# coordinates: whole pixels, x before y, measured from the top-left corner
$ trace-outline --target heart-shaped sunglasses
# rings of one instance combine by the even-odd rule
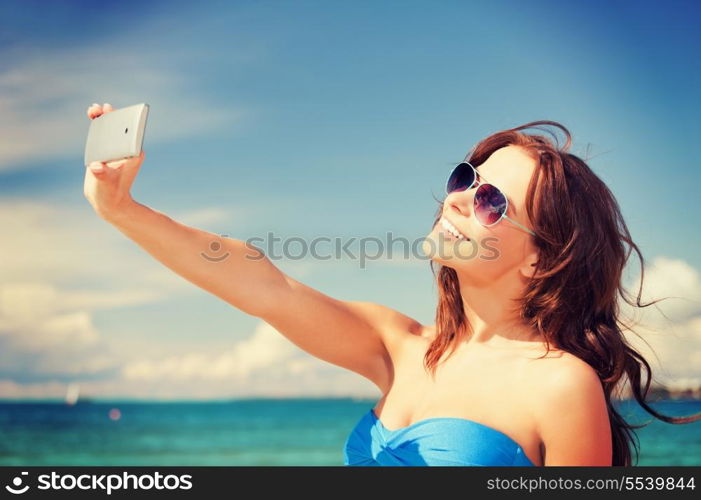
[[[501,190],[492,184],[483,182],[483,178],[469,162],[462,162],[453,168],[448,178],[446,186],[446,193],[468,190],[477,184],[478,187],[474,195],[474,214],[476,218],[483,226],[488,227],[495,225],[502,219],[506,219],[536,237],[534,232],[506,215],[508,207],[508,200]]]

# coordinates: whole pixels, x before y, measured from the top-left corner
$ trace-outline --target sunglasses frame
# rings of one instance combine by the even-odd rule
[[[498,223],[503,219],[505,219],[534,236],[536,236],[535,232],[509,217],[505,214],[508,210],[508,198],[503,191],[493,184],[488,182],[478,182],[478,177],[480,177],[486,181],[483,175],[479,173],[473,165],[470,162],[464,161],[451,168],[451,169],[446,181],[445,187],[446,195],[451,193],[448,189],[448,185],[453,173],[454,173],[457,168],[464,164],[468,165],[473,171],[473,180],[470,186],[469,186],[462,191],[466,191],[472,188],[477,184],[477,189],[484,185],[488,185],[494,188],[504,197],[505,203],[504,211],[496,221],[490,224],[484,224],[477,219],[480,224],[485,227],[491,227]],[[473,198],[473,203],[476,208],[476,192]]]

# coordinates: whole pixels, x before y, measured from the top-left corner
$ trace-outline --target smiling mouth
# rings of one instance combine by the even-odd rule
[[[459,240],[471,240],[466,236],[458,231],[456,227],[446,219],[442,216],[439,222],[445,233]]]

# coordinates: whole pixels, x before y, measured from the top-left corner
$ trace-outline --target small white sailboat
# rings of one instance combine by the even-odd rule
[[[65,398],[65,403],[68,405],[74,405],[78,401],[79,397],[80,387],[79,389],[79,384],[75,383],[70,383],[67,388]]]

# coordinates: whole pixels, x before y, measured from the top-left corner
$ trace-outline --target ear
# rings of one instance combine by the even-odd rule
[[[526,255],[519,269],[520,274],[529,280],[535,272],[538,259],[538,254],[535,250]]]

